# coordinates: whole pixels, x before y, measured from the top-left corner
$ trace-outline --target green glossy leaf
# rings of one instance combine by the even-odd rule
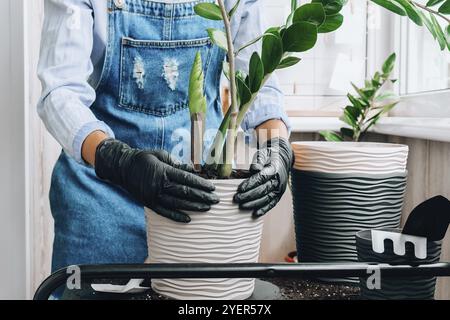
[[[445,35],[439,23],[433,14],[430,14],[430,18],[431,20],[436,33],[438,42],[440,46],[441,50],[443,50],[447,47],[447,43]]]
[[[342,26],[344,20],[344,16],[342,14],[338,13],[338,14],[331,15],[327,15],[324,23],[318,28],[318,32],[321,33],[327,33],[332,32],[336,30]]]
[[[202,58],[200,52],[197,52],[192,68],[190,76],[189,87],[189,109],[191,114],[205,114],[207,107],[207,101],[204,95],[204,76]]]
[[[382,68],[383,74],[385,78],[388,78],[394,68],[396,60],[396,54],[394,53],[392,53],[386,60],[383,64]]]
[[[233,17],[233,16],[235,13],[240,4],[241,0],[237,0],[235,4],[231,10],[230,9],[229,16],[230,18]]]
[[[299,61],[300,63],[301,59],[297,57],[291,56],[292,57],[288,57],[284,59],[283,59],[277,68],[278,69],[282,69],[290,67],[296,65]]]
[[[303,52],[313,48],[317,41],[317,28],[314,24],[307,22],[297,22],[290,26],[284,33],[282,38],[284,50],[286,52]]]
[[[222,30],[216,29],[207,29],[207,31],[212,42],[216,45],[223,49],[223,50],[228,51],[228,47],[226,34]]]
[[[419,12],[419,13],[421,17],[424,24],[429,31],[436,40],[437,36],[436,31],[432,22],[424,12],[420,11]]]
[[[373,2],[392,12],[402,16],[406,16],[406,11],[401,7],[394,3],[393,1],[389,0],[370,0]]]
[[[429,0],[426,5],[428,7],[430,7],[438,4],[443,2],[444,1],[446,0]]]
[[[374,100],[379,103],[387,101],[398,100],[398,95],[393,92],[389,91],[385,91],[387,92],[383,92],[377,95]]]
[[[354,130],[349,128],[344,128],[344,127],[340,129],[341,135],[344,137],[352,138],[353,139],[354,134]]]
[[[278,66],[282,58],[283,52],[283,43],[281,38],[278,33],[269,33],[263,37],[262,50],[262,54],[261,58],[263,63],[265,75],[273,72]]]
[[[279,27],[271,27],[273,28],[269,28],[263,35],[259,36],[256,38],[251,40],[247,43],[238,49],[237,52],[238,53],[251,46],[257,43],[267,35],[277,35],[279,36],[281,28]]]
[[[241,106],[245,104],[250,101],[252,96],[251,92],[246,83],[246,75],[239,71],[236,75],[236,83],[238,92],[239,102]]]
[[[363,109],[364,108],[364,104],[358,99],[349,93],[348,95],[347,93],[347,96],[350,101],[355,108]]]
[[[333,142],[338,142],[343,141],[343,138],[337,134],[331,131],[320,131],[319,134],[325,138],[325,140]]]
[[[366,126],[366,131],[371,127],[377,123],[381,117],[383,115],[387,113],[393,109],[398,103],[399,102],[395,102],[390,104],[389,104],[382,107],[382,110],[377,113],[366,121],[368,123],[369,123],[367,127]]]
[[[423,24],[422,20],[415,6],[408,0],[392,0],[397,3],[405,10],[408,17],[416,24],[420,26],[424,25]]]
[[[373,97],[376,91],[376,89],[372,87],[368,88],[362,88],[361,90],[364,94],[366,96],[370,99]]]
[[[355,119],[354,120],[348,112],[344,111],[343,115],[339,118],[339,119],[347,124],[353,128],[355,128],[357,127],[357,123]]]
[[[320,3],[323,5],[326,15],[333,15],[339,13],[342,9],[344,5],[347,1],[339,0],[313,0],[312,3]]]
[[[264,76],[264,68],[263,63],[258,53],[254,52],[252,56],[251,55],[249,70],[249,83],[248,85],[252,93],[256,93],[260,89]]]
[[[445,1],[439,8],[438,11],[443,14],[450,14],[450,0]]]
[[[220,8],[217,4],[211,3],[198,3],[194,8],[195,13],[200,16],[207,19],[212,20],[223,20]]]
[[[350,114],[352,118],[353,119],[354,119],[356,123],[357,121],[361,115],[361,109],[357,108],[353,106],[347,106],[344,110],[344,112],[348,112],[348,114]]]
[[[395,102],[393,103],[388,104],[384,106],[383,105],[382,112],[384,114],[390,112],[398,103],[399,102]]]
[[[450,52],[450,23],[446,28],[446,35],[447,47]]]
[[[366,131],[376,124],[379,120],[381,118],[382,112],[380,112],[376,114],[368,120],[367,121],[368,125],[365,127],[365,131]]]
[[[375,88],[379,88],[382,84],[381,82],[374,79],[372,79],[371,84],[371,86]]]
[[[301,6],[295,11],[293,19],[293,23],[304,21],[305,22],[309,22],[316,25],[318,27],[324,22],[326,17],[324,9],[322,3],[310,3]]]
[[[373,80],[377,82],[379,82],[381,78],[381,76],[380,72],[377,71],[377,73],[376,71],[373,77]]]
[[[356,93],[357,92],[360,97],[364,102],[368,103],[368,99],[369,100],[365,93],[360,89],[353,83],[351,83],[351,84],[354,89]]]

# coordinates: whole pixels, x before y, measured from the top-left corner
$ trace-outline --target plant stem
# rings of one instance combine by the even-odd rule
[[[265,35],[266,34],[263,34],[245,44],[235,52],[235,56],[236,56],[245,49],[261,40]]]
[[[239,110],[237,94],[236,75],[236,70],[234,46],[232,36],[230,19],[223,0],[218,0],[218,5],[219,5],[224,23],[227,40],[228,50],[229,74],[230,79],[231,111],[230,118],[225,147],[225,156],[224,163],[220,169],[220,176],[225,177],[229,177],[232,172],[232,165],[234,157],[235,142],[237,126],[237,118]]]
[[[242,106],[241,106],[237,120],[237,126],[241,125],[242,122],[248,110],[257,98],[259,92],[257,92],[252,94],[251,99],[247,103]],[[261,89],[265,84],[269,78],[270,78],[271,74],[267,74],[262,81],[261,85]]]
[[[205,115],[201,113],[196,113],[191,115],[191,161],[194,166],[194,170],[199,173],[202,169],[203,149],[204,126],[205,119],[204,118]]]
[[[217,167],[217,165],[223,155],[222,151],[224,146],[224,138],[226,134],[226,130],[229,126],[231,118],[231,107],[224,116],[224,118],[219,128],[207,158],[207,162],[209,165],[213,165]],[[247,103],[240,107],[238,115],[236,124],[236,128],[240,126],[248,110],[257,98],[258,93],[253,93],[251,99]],[[271,75],[270,73],[264,77],[260,86],[263,87]]]
[[[298,1],[296,0],[291,0],[291,12],[294,12],[296,10],[298,3]]]
[[[228,109],[227,113],[224,116],[224,118],[219,128],[212,145],[209,152],[207,160],[207,164],[213,166],[216,170],[219,163],[223,153],[224,142],[227,129],[229,126],[231,113],[231,109]]]
[[[439,12],[432,9],[414,1],[411,1],[414,5],[437,16],[438,16],[446,21],[447,21],[448,24],[450,24],[450,18],[448,18],[444,15]]]

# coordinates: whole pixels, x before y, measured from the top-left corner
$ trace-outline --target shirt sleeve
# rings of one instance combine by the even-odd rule
[[[84,163],[81,154],[81,147],[86,137],[91,133],[98,130],[107,133],[110,137],[114,137],[112,130],[103,122],[98,120],[90,108],[96,98],[95,89],[87,82],[93,71],[93,64],[91,60],[91,54],[93,46],[93,30],[94,24],[93,11],[90,0],[45,0],[44,19],[41,44],[40,57],[38,67],[38,75],[42,85],[42,94],[37,107],[38,113],[48,130],[70,156],[80,163]]]
[[[279,119],[283,121],[290,131],[291,126],[287,115],[284,110],[284,96],[280,89],[277,76],[274,73],[260,90],[257,98],[247,113],[242,124],[243,130],[253,129],[268,120],[275,119]],[[234,31],[234,42],[236,49],[240,48],[254,39],[262,35],[268,27],[264,19],[263,1],[259,0],[246,0],[241,2],[240,9],[236,13],[236,18],[232,20],[232,28]],[[249,61],[252,54],[256,51],[261,52],[261,41],[246,48],[240,52],[236,60],[236,65],[237,69],[248,73]],[[235,0],[231,0],[230,7]]]

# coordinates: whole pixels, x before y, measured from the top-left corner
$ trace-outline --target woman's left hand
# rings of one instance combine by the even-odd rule
[[[239,186],[237,194],[234,197],[234,202],[239,203],[240,208],[246,210],[253,210],[253,218],[258,218],[264,215],[273,208],[279,202],[287,187],[290,172],[293,162],[293,153],[289,142],[283,138],[273,138],[266,143],[263,147],[258,150],[254,157],[250,170],[253,175]]]

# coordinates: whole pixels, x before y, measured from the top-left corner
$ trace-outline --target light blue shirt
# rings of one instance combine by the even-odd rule
[[[95,88],[100,78],[103,65],[107,41],[107,0],[45,0],[45,18],[43,27],[38,74],[42,84],[42,95],[37,107],[40,116],[48,130],[70,156],[82,164],[81,149],[85,138],[91,133],[98,130],[106,132],[112,138],[115,134],[107,124],[98,120],[90,109],[96,98]],[[276,77],[272,76],[260,92],[259,96],[245,117],[242,127],[246,130],[253,128],[270,119],[282,119],[289,127],[289,121],[283,109],[284,101]],[[261,35],[268,26],[264,24],[262,0],[243,0],[232,21],[235,47],[239,48],[253,39]],[[249,58],[254,51],[260,49],[260,43],[242,51],[236,62],[238,69],[247,72]],[[236,0],[225,0],[226,5],[230,10]],[[185,0],[160,0],[157,2],[189,2]]]

